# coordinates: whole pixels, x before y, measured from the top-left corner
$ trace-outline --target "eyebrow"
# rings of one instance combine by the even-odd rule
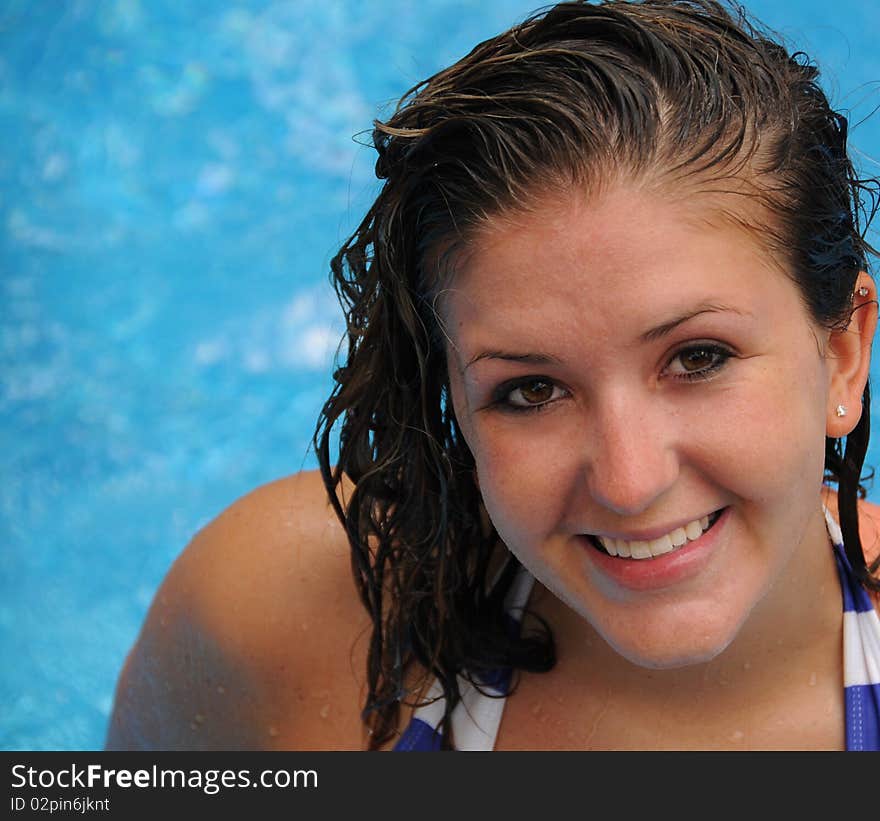
[[[470,360],[461,371],[465,370],[475,363],[485,359],[497,359],[522,363],[539,365],[552,363],[557,364],[561,364],[561,360],[556,357],[546,354],[535,353],[523,354],[508,352],[501,350],[487,350],[479,354]]]
[[[672,332],[675,328],[705,313],[717,313],[728,312],[743,316],[754,316],[750,312],[717,303],[702,303],[690,310],[641,334],[639,340],[644,344],[657,341]],[[462,372],[481,360],[492,359],[539,365],[552,363],[560,364],[561,360],[551,355],[542,353],[517,353],[496,349],[492,349],[481,352],[467,362]]]
[[[647,331],[640,336],[640,341],[644,343],[653,342],[667,335],[680,325],[704,313],[723,313],[728,312],[743,316],[753,316],[750,312],[717,303],[701,303],[693,309],[669,321],[655,327]]]

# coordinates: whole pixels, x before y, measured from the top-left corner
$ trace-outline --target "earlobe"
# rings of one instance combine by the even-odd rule
[[[877,325],[877,290],[873,280],[866,272],[861,272],[856,282],[853,297],[853,308],[849,324],[844,330],[831,332],[828,343],[826,357],[831,369],[830,389],[826,414],[826,434],[833,438],[840,438],[849,434],[858,423],[862,410],[862,395],[869,375],[871,348]]]

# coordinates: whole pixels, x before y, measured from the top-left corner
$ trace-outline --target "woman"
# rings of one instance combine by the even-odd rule
[[[348,353],[315,435],[321,475],[303,473],[254,491],[198,534],[166,578],[120,678],[108,747],[346,749],[858,749],[880,744],[880,626],[868,591],[877,591],[878,509],[858,498],[869,423],[868,372],[878,304],[860,219],[869,182],[857,179],[846,153],[846,120],[829,108],[813,67],[714,2],[564,3],[479,46],[462,60],[416,87],[374,134],[383,191],[331,266],[348,321]],[[328,443],[339,424],[339,453]]]

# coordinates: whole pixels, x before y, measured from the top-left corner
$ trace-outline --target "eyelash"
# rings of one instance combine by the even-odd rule
[[[536,383],[544,383],[557,388],[556,383],[551,379],[539,376],[531,376],[503,383],[493,393],[490,405],[508,413],[536,413],[549,409],[557,400],[549,400],[539,404],[522,406],[509,403],[509,396],[516,389]],[[673,376],[676,380],[689,382],[712,379],[734,355],[728,348],[713,343],[693,344],[678,350],[670,360],[669,365],[676,359],[688,353],[699,352],[710,354],[713,358],[712,364],[698,371],[681,373]]]

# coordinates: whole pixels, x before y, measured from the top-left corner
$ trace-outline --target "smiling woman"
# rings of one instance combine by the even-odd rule
[[[165,580],[120,679],[108,747],[332,749],[867,749],[880,747],[880,625],[870,597],[879,590],[877,509],[861,501],[860,474],[868,439],[870,350],[877,323],[877,292],[867,264],[863,200],[874,182],[857,179],[847,154],[847,121],[828,106],[814,67],[731,10],[711,0],[563,3],[480,45],[459,62],[415,87],[374,134],[383,189],[358,229],[331,264],[348,322],[348,352],[315,433],[321,476],[304,473],[253,492],[199,534]],[[338,424],[339,452],[329,446]]]

